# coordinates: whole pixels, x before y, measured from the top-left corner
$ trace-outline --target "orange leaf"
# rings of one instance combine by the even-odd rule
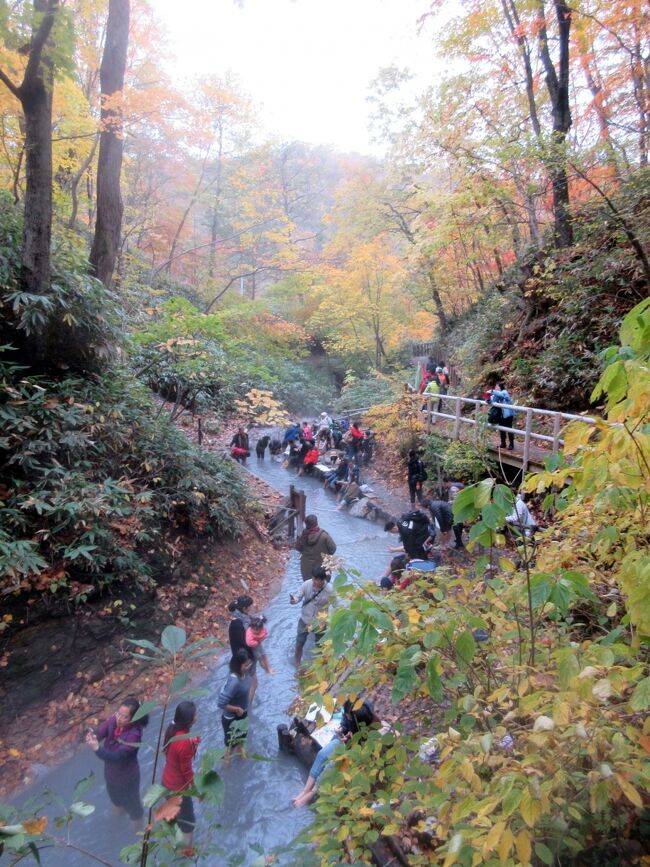
[[[642,747],[646,750],[646,752],[650,753],[650,736],[646,735],[640,737],[640,743]]]
[[[163,820],[169,821],[173,821],[179,813],[181,806],[181,795],[174,795],[169,798],[159,807],[154,811],[153,820],[155,822]]]
[[[32,835],[38,835],[43,834],[48,824],[48,820],[47,817],[38,817],[40,818],[29,820],[25,820],[22,824],[26,833]]]

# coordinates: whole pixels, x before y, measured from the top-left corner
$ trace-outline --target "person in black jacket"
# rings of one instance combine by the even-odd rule
[[[423,501],[422,488],[423,482],[427,480],[427,474],[423,462],[415,450],[411,449],[408,453],[407,463],[408,483],[411,505],[414,506],[416,495],[420,505]]]
[[[426,560],[428,556],[428,549],[432,543],[435,536],[435,531],[430,525],[430,521],[427,515],[418,509],[408,513],[403,514],[399,520],[391,519],[384,526],[384,531],[398,534],[404,550],[410,559],[419,559]],[[396,553],[399,549],[390,548],[391,552]]]
[[[251,690],[249,701],[253,700],[257,687],[256,662],[253,650],[246,645],[246,630],[250,624],[252,616],[253,599],[247,595],[242,595],[228,604],[228,610],[232,615],[232,619],[229,625],[229,640],[233,658],[240,649],[244,649],[250,658],[252,666],[249,672],[251,679]]]

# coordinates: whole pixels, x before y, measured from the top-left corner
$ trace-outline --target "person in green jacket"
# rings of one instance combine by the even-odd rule
[[[423,411],[427,409],[428,400],[439,396],[441,392],[440,384],[435,376],[428,383],[423,392],[424,400],[421,409]],[[435,423],[435,418],[431,421]]]
[[[317,516],[308,514],[305,519],[305,528],[298,538],[296,544],[296,548],[301,554],[300,563],[301,573],[304,581],[311,580],[314,569],[322,566],[324,557],[335,553],[337,547],[331,536],[324,530],[319,527]]]

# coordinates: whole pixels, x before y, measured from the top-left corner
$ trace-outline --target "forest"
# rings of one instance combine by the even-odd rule
[[[278,863],[370,864],[377,841],[392,840],[394,863],[414,865],[643,865],[650,850],[650,521],[650,6],[643,0],[424,0],[413,28],[442,62],[416,97],[410,69],[387,64],[369,84],[373,136],[382,149],[366,155],[268,133],[254,94],[247,93],[236,70],[216,68],[189,81],[176,76],[168,61],[170,38],[152,0],[0,0],[0,668],[0,695],[17,721],[38,710],[64,669],[39,676],[19,662],[16,647],[30,648],[34,633],[101,615],[102,641],[141,640],[149,653],[163,627],[180,617],[182,572],[208,573],[218,557],[257,544],[267,503],[225,450],[202,447],[193,432],[226,437],[241,423],[278,427],[295,418],[365,409],[383,450],[382,471],[403,485],[407,449],[422,448],[427,464],[449,448],[442,471],[467,483],[454,508],[476,551],[468,566],[440,569],[431,585],[377,600],[343,562],[333,584],[340,598],[323,645],[300,679],[302,695],[328,708],[331,688],[351,668],[346,690],[385,686],[394,705],[422,716],[439,741],[439,763],[425,767],[410,727],[355,743],[327,773],[298,860]],[[536,548],[508,543],[500,530],[513,498],[481,444],[449,447],[404,413],[400,398],[417,375],[414,357],[431,354],[450,366],[455,393],[475,397],[502,381],[517,404],[597,417],[593,427],[577,422],[565,433],[564,450],[522,483],[547,517]],[[38,861],[47,827],[8,804],[29,763],[2,725],[0,759],[9,770],[0,813],[0,858]],[[126,863],[180,863],[150,829]],[[164,644],[155,657],[177,676],[177,651]],[[206,765],[197,793],[210,799],[215,771]],[[67,659],[64,696],[79,661]],[[474,638],[477,629],[497,636],[485,646]],[[193,863],[224,863],[199,852]]]

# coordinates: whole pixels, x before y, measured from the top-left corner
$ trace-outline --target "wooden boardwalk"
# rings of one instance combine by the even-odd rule
[[[487,401],[449,394],[427,399],[425,408],[421,409],[427,433],[435,433],[452,439],[466,441],[486,441],[490,452],[501,463],[521,469],[523,475],[529,471],[543,470],[546,458],[559,452],[563,445],[563,432],[567,425],[576,421],[596,425],[596,418],[533,407],[510,405],[515,412],[513,429],[490,424],[486,421],[490,405]],[[513,434],[515,448],[511,450],[500,448],[500,431]],[[413,401],[424,402],[421,395],[413,395]]]

